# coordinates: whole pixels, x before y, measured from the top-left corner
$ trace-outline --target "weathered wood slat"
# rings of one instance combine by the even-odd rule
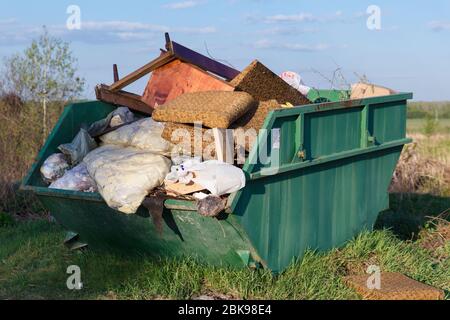
[[[163,53],[157,58],[133,72],[124,77],[118,81],[112,84],[109,88],[112,92],[117,91],[136,81],[154,70],[162,66],[175,59],[175,56],[171,52]]]
[[[117,64],[114,64],[113,67],[113,74],[114,82],[116,82],[120,80],[118,71],[118,67]]]
[[[153,111],[153,108],[140,99],[143,97],[129,92],[123,91],[117,91],[115,92],[111,91],[107,85],[98,85],[95,90],[96,92],[96,98],[101,101],[109,103],[128,107],[128,108],[145,113],[151,115]]]
[[[205,91],[232,91],[235,89],[229,83],[204,71],[196,66],[181,61],[177,59],[154,71],[148,83],[143,95],[142,100],[152,107],[166,103],[185,93]]]
[[[172,49],[175,56],[183,61],[193,64],[203,69],[215,74],[228,80],[235,78],[240,72],[240,71],[225,65],[217,61],[203,55],[179,44],[173,41],[172,40],[170,49]]]

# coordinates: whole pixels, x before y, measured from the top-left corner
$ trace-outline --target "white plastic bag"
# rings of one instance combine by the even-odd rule
[[[85,157],[83,161],[87,166],[88,171],[90,175],[96,182],[98,190],[108,205],[113,208],[127,214],[131,214],[135,213],[149,192],[162,184],[170,169],[171,161],[166,157],[142,150],[134,148],[125,148],[113,145],[106,145],[94,150]]]
[[[194,176],[192,172],[190,172],[190,168],[201,163],[200,157],[194,157],[192,158],[188,156],[180,156],[174,157],[172,159],[174,166],[171,167],[171,172],[166,176],[165,181],[172,182],[170,183],[175,183],[179,182],[184,184],[188,184],[193,180]]]
[[[69,167],[68,161],[66,156],[62,153],[58,153],[50,156],[46,159],[40,169],[41,174],[44,180],[48,183],[50,183],[63,176],[65,172]]]
[[[59,150],[69,158],[71,165],[75,165],[79,164],[82,160],[89,152],[97,147],[97,143],[89,134],[86,130],[82,128],[76,136],[71,143],[63,144],[58,147]]]
[[[304,95],[308,95],[308,94],[311,89],[311,88],[305,85],[300,75],[297,73],[291,71],[287,71],[282,73],[280,77],[286,82],[293,87],[299,91]]]
[[[113,113],[110,122],[110,127],[116,127],[122,125],[126,123],[130,123],[134,121],[135,121],[135,117],[133,113],[126,107],[118,107]]]
[[[210,160],[191,167],[188,171],[195,172],[195,176],[192,180],[206,189],[211,192],[211,194],[218,196],[235,192],[245,187],[246,181],[244,173],[240,168],[217,160]]]
[[[93,137],[96,137],[103,134],[108,127],[115,127],[123,124],[130,123],[136,120],[135,115],[126,107],[119,107],[108,115],[106,118],[102,119],[91,124],[88,130],[89,134]]]
[[[64,175],[60,178],[52,183],[48,188],[76,191],[90,192],[94,192],[97,190],[95,182],[90,176],[85,163],[81,163],[70,170],[66,171]]]
[[[102,136],[100,138],[103,143],[108,144],[118,145],[126,147],[131,146],[143,150],[165,155],[169,155],[173,147],[172,144],[161,137],[164,128],[164,124],[155,121],[151,118],[145,118],[129,124],[117,129]]]

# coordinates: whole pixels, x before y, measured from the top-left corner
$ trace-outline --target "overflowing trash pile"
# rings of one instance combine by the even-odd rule
[[[171,198],[197,201],[198,212],[205,216],[217,216],[226,209],[226,200],[229,195],[245,187],[246,178],[238,159],[238,152],[248,154],[255,143],[257,134],[270,111],[281,108],[312,103],[306,98],[311,89],[304,84],[300,76],[293,72],[285,72],[278,76],[256,59],[241,72],[195,52],[174,42],[166,34],[166,48],[159,57],[120,80],[115,66],[114,83],[109,86],[101,84],[96,87],[97,99],[116,105],[117,109],[105,118],[82,128],[73,140],[59,146],[59,152],[48,157],[41,168],[42,177],[50,188],[86,192],[99,192],[109,207],[125,214],[134,214],[149,197],[156,195],[161,199]],[[140,96],[121,90],[126,86],[149,73],[152,73],[144,94]],[[235,138],[238,132],[255,133],[242,140]],[[199,124],[200,137],[196,137],[196,132]],[[366,92],[358,85],[360,95]]]
[[[201,157],[192,157],[188,155],[180,155],[173,153],[175,145],[162,138],[165,123],[156,121],[149,117],[136,116],[127,108],[121,107],[105,119],[93,124],[87,129],[82,128],[72,142],[59,146],[60,153],[56,153],[48,157],[41,167],[42,179],[49,184],[49,188],[85,192],[99,192],[110,207],[126,214],[136,213],[146,197],[154,190],[161,187],[172,197],[192,195],[192,199],[203,200],[211,196],[218,198],[239,190],[245,186],[245,175],[239,167],[216,160],[202,161]],[[102,125],[105,135],[99,132],[99,124],[108,122],[108,126]],[[120,117],[125,109],[127,115],[134,115],[130,118]],[[90,134],[99,136],[96,140]]]

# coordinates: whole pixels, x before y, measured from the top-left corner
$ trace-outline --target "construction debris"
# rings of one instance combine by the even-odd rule
[[[257,60],[254,60],[246,69],[230,82],[237,90],[246,92],[253,96],[258,101],[276,100],[281,104],[288,102],[294,105],[303,105],[311,103],[305,96],[286,82]]]
[[[117,64],[113,65],[114,83],[110,85],[100,84],[95,88],[97,99],[120,107],[105,118],[92,124],[88,129],[80,132],[88,143],[80,144],[80,135],[75,139],[67,153],[72,160],[65,164],[63,154],[53,155],[42,168],[46,182],[50,183],[67,173],[65,177],[50,187],[84,190],[87,182],[86,173],[110,207],[127,214],[135,213],[143,202],[149,208],[156,224],[160,227],[164,197],[187,198],[194,199],[193,194],[197,195],[199,213],[206,216],[216,216],[224,210],[227,196],[245,187],[246,179],[244,172],[235,162],[252,149],[268,115],[273,110],[310,104],[306,96],[309,90],[297,73],[285,72],[278,76],[256,59],[242,72],[172,41],[166,33],[166,45],[157,58],[120,79]],[[360,83],[353,87],[352,96],[363,97],[393,93],[391,89]],[[127,86],[151,72],[152,73],[142,96],[122,90]],[[188,154],[188,157],[180,157],[181,153]],[[82,161],[82,166],[73,168]],[[148,197],[156,197],[151,202]]]
[[[165,183],[164,187],[168,194],[171,195],[177,196],[178,195],[187,195],[196,193],[205,189],[204,187],[198,184],[191,181],[192,182],[190,182],[186,184],[178,182],[176,183],[165,182]]]
[[[351,99],[360,99],[373,97],[390,95],[398,93],[393,90],[385,87],[384,87],[368,83],[358,82],[360,83],[353,84],[351,87]]]
[[[95,90],[97,99],[104,102],[114,104],[120,106],[125,106],[133,110],[141,112],[145,114],[152,114],[153,108],[144,101],[143,102],[142,97],[136,94],[120,90],[116,92],[111,91],[107,85],[101,84],[102,85],[97,85]]]
[[[96,95],[98,100],[114,104],[126,106],[134,110],[151,115],[154,107],[172,99],[186,92],[191,92],[213,90],[219,90],[230,91],[234,89],[226,81],[238,75],[239,71],[194,51],[175,42],[171,41],[169,34],[166,32],[166,48],[161,50],[161,55],[145,65],[120,79],[118,75],[117,65],[114,66],[114,83],[109,86],[103,84],[96,86]],[[122,89],[153,71],[155,71],[145,91],[143,96],[124,91]],[[176,75],[176,79],[171,78],[172,75]]]
[[[209,91],[233,91],[234,87],[227,82],[211,74],[204,71],[196,66],[177,59],[155,70],[152,75],[144,92],[142,99],[146,104],[152,107],[157,107],[171,101],[180,96],[186,93]]]
[[[157,121],[192,124],[199,122],[203,125],[210,128],[229,128],[232,123],[256,106],[256,102],[248,93],[242,92],[210,91],[204,92],[187,93],[180,96],[174,100],[164,105],[157,108],[152,115],[153,119]]]
[[[215,217],[225,210],[225,201],[221,198],[217,196],[207,196],[206,198],[202,199],[197,202],[197,210],[200,215],[207,217]]]
[[[235,122],[232,126],[233,129],[235,129],[235,139],[239,146],[244,146],[245,150],[250,151],[256,141],[257,135],[260,129],[262,129],[265,120],[270,111],[275,110],[280,108],[280,103],[275,100],[270,100],[266,101],[262,101],[254,108],[248,112],[242,117]],[[243,135],[241,137],[239,140],[239,135]],[[253,135],[251,130],[255,133]]]
[[[380,284],[379,288],[369,289],[367,283],[368,279],[368,275],[349,276],[345,278],[345,282],[351,287],[355,289],[364,299],[369,300],[442,300],[444,297],[444,292],[431,286],[422,283],[412,279],[400,273],[384,272],[380,274]]]

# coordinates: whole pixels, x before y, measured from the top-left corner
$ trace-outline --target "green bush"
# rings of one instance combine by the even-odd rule
[[[437,120],[431,116],[429,115],[427,115],[426,120],[424,127],[424,134],[429,137],[436,133],[439,124]]]
[[[15,223],[15,221],[12,216],[6,213],[2,212],[0,212],[0,227],[6,227],[13,226]]]
[[[429,116],[437,117],[441,119],[450,119],[450,102],[409,102],[407,110],[407,117],[410,119],[424,119]]]

